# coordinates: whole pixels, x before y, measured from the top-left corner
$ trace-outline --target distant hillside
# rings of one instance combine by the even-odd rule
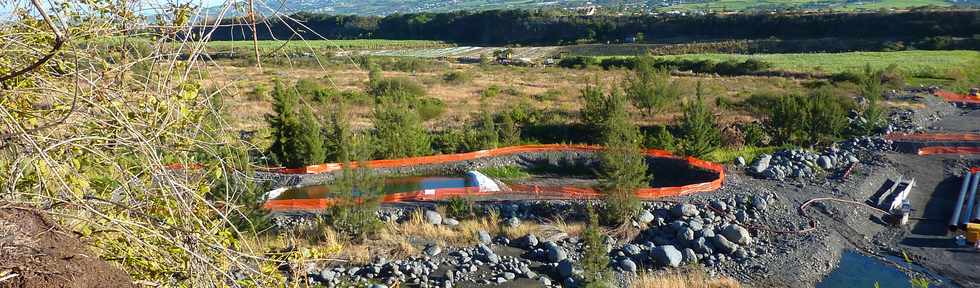
[[[980,0],[871,0],[867,1],[853,0],[667,0],[654,1],[644,0],[557,0],[547,1],[525,0],[329,0],[255,0],[257,11],[268,16],[277,10],[281,14],[291,14],[297,12],[311,12],[348,15],[370,15],[381,16],[399,13],[434,12],[444,12],[465,10],[474,11],[501,9],[527,9],[550,8],[577,10],[582,13],[591,13],[590,7],[597,7],[597,13],[626,13],[685,11],[747,11],[801,9],[824,9],[849,10],[916,7],[930,5],[936,6],[975,5],[980,4]],[[241,6],[230,11],[230,15],[241,15],[244,10]],[[207,10],[213,14],[223,9],[223,7],[212,7]],[[242,4],[246,0],[237,0]]]

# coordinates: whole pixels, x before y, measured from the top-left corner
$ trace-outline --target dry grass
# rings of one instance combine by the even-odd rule
[[[652,274],[648,273],[641,273],[631,280],[629,287],[634,288],[738,288],[742,287],[740,283],[732,278],[724,277],[712,279],[704,271],[695,268],[689,269],[681,269],[684,271],[671,271]]]

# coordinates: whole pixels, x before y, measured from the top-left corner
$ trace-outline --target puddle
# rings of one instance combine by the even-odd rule
[[[872,257],[867,256],[857,252],[848,250],[843,253],[839,266],[814,287],[819,288],[842,288],[861,287],[872,288],[877,287],[886,288],[912,288],[911,279],[906,273],[891,264]],[[888,259],[902,264],[911,270],[936,276],[918,265],[904,263],[900,258]],[[932,279],[929,287],[957,287],[944,280],[945,286]]]
[[[386,178],[383,190],[385,194],[420,191],[430,189],[454,188],[471,187],[477,185],[470,179],[465,177],[451,176],[410,176],[402,177]],[[311,185],[286,190],[279,196],[275,198],[276,200],[297,199],[314,199],[327,198],[330,194],[329,185]]]

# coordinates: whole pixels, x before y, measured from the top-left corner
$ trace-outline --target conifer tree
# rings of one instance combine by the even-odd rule
[[[685,155],[698,157],[706,155],[714,151],[720,146],[721,142],[720,130],[717,126],[717,120],[715,116],[705,103],[702,96],[703,92],[701,82],[697,82],[696,97],[685,105],[684,110],[679,129],[682,136],[681,140],[682,142],[681,152]]]
[[[374,113],[374,127],[373,132],[376,148],[376,157],[385,159],[426,155],[431,151],[430,139],[417,112],[411,109],[405,104],[394,101],[384,101],[376,106]]]
[[[635,67],[631,75],[629,75],[624,84],[626,95],[632,101],[633,105],[639,109],[643,110],[645,115],[649,116],[654,112],[675,101],[680,95],[680,91],[670,80],[670,72],[666,69],[659,69],[654,67],[653,58],[648,56],[644,56],[637,58]]]
[[[520,143],[520,129],[517,125],[510,113],[501,113],[500,140],[502,145],[516,145]]]
[[[611,91],[603,101],[607,104],[608,114],[602,126],[602,140],[605,148],[600,157],[602,162],[599,174],[600,186],[605,193],[606,211],[602,215],[606,217],[605,222],[613,224],[623,224],[641,207],[635,193],[637,189],[647,186],[649,182],[646,158],[641,151],[642,135],[637,126],[630,121],[629,113],[626,109],[626,98],[617,91]]]
[[[582,267],[584,287],[597,288],[611,287],[611,275],[609,267],[610,258],[609,257],[606,244],[607,237],[602,232],[598,220],[599,217],[591,206],[588,206],[588,212],[589,220],[588,224],[583,232],[582,239],[585,245],[584,250],[583,257],[580,262]]]
[[[286,167],[299,167],[318,163],[324,159],[323,141],[321,136],[319,123],[308,108],[298,109],[299,101],[295,92],[290,89],[283,87],[282,83],[277,81],[273,91],[273,114],[266,115],[266,120],[273,131],[272,133],[273,141],[270,151],[277,162]]]

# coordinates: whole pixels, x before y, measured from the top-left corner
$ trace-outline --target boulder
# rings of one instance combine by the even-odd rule
[[[504,224],[508,227],[515,228],[519,226],[520,224],[520,220],[516,217],[511,217],[507,219],[506,219]]]
[[[680,218],[681,217],[692,217],[698,215],[698,211],[695,205],[684,203],[686,204],[678,204],[671,208],[671,212],[673,216]]]
[[[768,202],[765,197],[757,195],[754,195],[752,201],[752,207],[756,210],[766,210],[768,206]]]
[[[697,262],[697,256],[694,250],[690,248],[686,248],[682,251],[683,257],[683,261],[686,263],[692,263]]]
[[[764,171],[769,167],[772,156],[767,154],[763,154],[758,156],[756,160],[753,163],[752,168],[751,166],[751,171],[755,173],[761,173]]]
[[[676,237],[681,240],[688,241],[693,241],[694,239],[694,234],[695,234],[693,230],[689,228],[684,228],[677,232],[677,233]]]
[[[526,249],[530,249],[536,247],[539,243],[538,239],[537,238],[534,234],[528,234],[514,241],[515,246]]]
[[[637,266],[634,261],[628,258],[623,258],[623,259],[619,261],[619,267],[625,272],[630,272],[632,273],[637,271]]]
[[[641,248],[637,245],[633,244],[627,244],[625,245],[624,245],[622,250],[626,255],[630,256],[634,256],[638,255],[642,252]]]
[[[722,228],[721,233],[723,236],[732,242],[742,245],[746,245],[751,243],[752,241],[751,235],[748,230],[736,224],[730,224]]]
[[[479,232],[478,230],[477,236],[479,243],[484,244],[490,244],[492,241],[492,239],[488,232],[484,230],[480,230]]]
[[[442,251],[440,247],[436,245],[431,245],[424,249],[424,254],[430,257],[434,257],[440,254]]]
[[[426,222],[433,225],[437,225],[442,224],[442,220],[443,220],[442,216],[437,212],[432,210],[426,210],[424,213],[424,218]]]
[[[656,218],[652,213],[647,210],[643,209],[640,213],[637,218],[638,223],[647,224],[651,222]]]
[[[559,262],[557,267],[560,276],[564,278],[565,277],[571,277],[580,274],[581,270],[574,265],[570,260],[566,259]]]
[[[728,254],[733,252],[738,249],[738,245],[734,243],[723,237],[712,237],[712,246],[720,252]]]
[[[564,249],[553,242],[546,242],[546,249],[547,253],[548,261],[553,263],[555,262],[559,262],[566,259],[567,255]]]
[[[459,224],[458,220],[451,218],[449,218],[447,217],[443,219],[442,224],[447,226],[454,227],[458,225],[460,225]]]
[[[714,251],[713,250],[708,244],[708,240],[704,237],[699,237],[693,242],[691,246],[697,253],[701,253],[710,254]]]
[[[817,160],[817,164],[820,168],[825,170],[829,170],[834,167],[831,158],[827,156],[820,156]]]
[[[672,245],[662,245],[664,246],[659,246],[654,249],[652,255],[655,261],[660,264],[666,266],[674,267],[678,267],[682,261],[683,257],[682,253],[678,250]]]

